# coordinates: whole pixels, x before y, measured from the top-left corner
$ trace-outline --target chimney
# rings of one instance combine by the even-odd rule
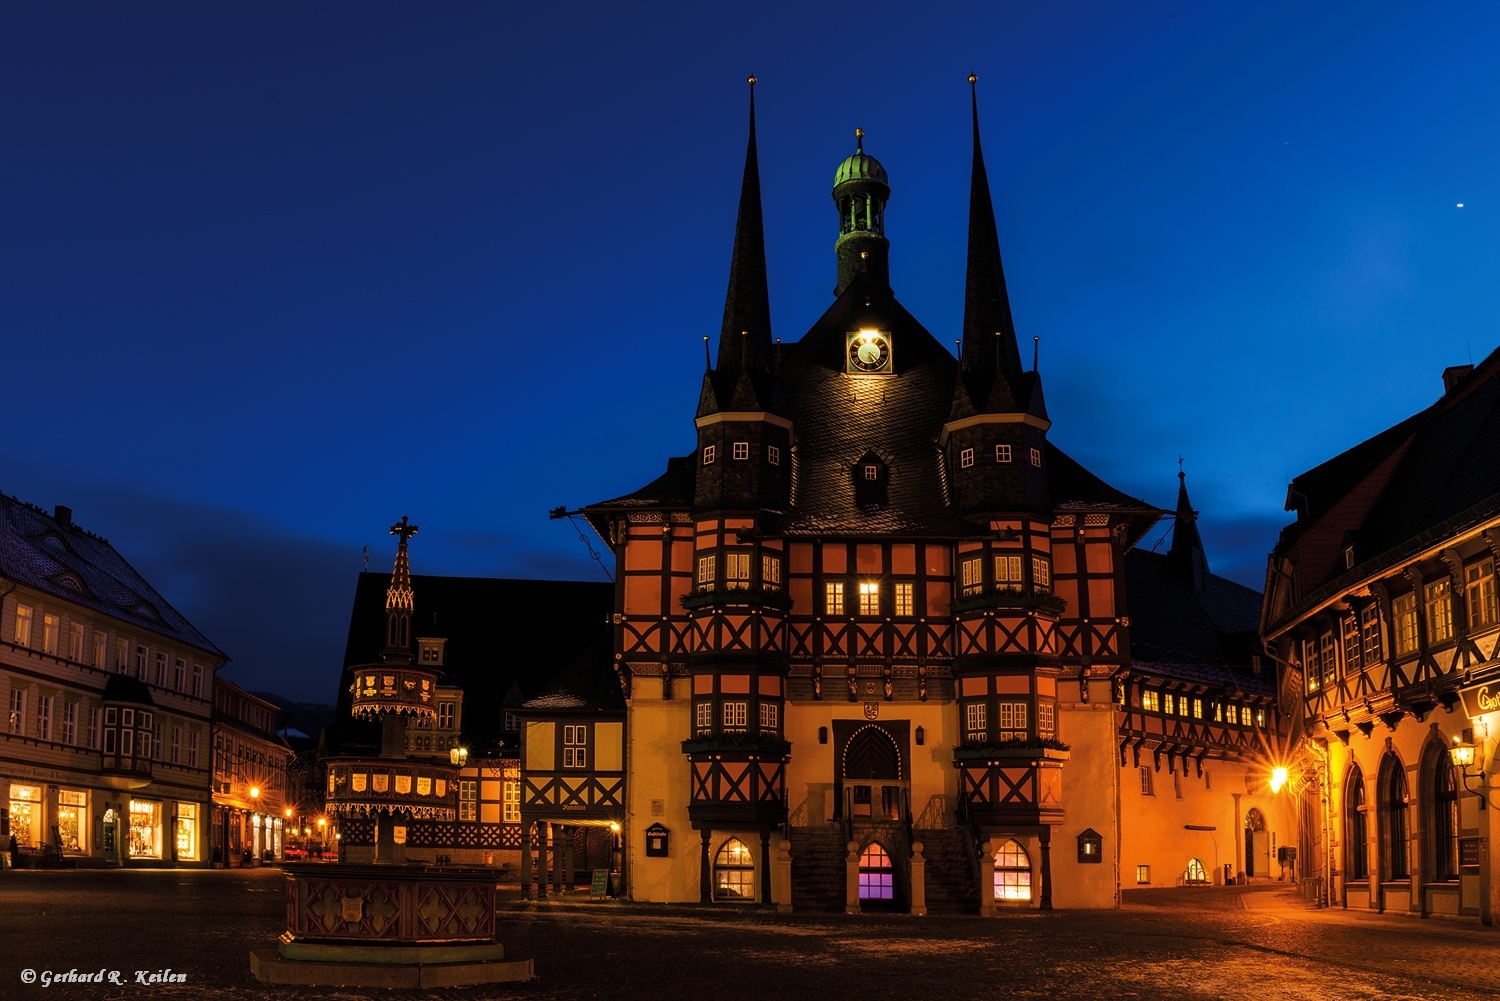
[[[1444,369],[1442,376],[1444,387],[1444,395],[1451,393],[1458,384],[1475,369],[1472,363],[1464,365],[1452,366]]]
[[[64,527],[69,527],[72,523],[72,512],[70,507],[62,505],[56,505],[54,516],[54,520],[60,525]]]

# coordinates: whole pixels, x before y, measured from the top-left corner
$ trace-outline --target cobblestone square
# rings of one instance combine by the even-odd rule
[[[1500,995],[1500,939],[1494,931],[1466,924],[1313,910],[1283,886],[1133,892],[1118,911],[1018,913],[989,920],[967,917],[784,915],[758,910],[679,908],[587,901],[529,904],[502,893],[501,935],[510,954],[535,956],[538,979],[521,986],[430,991],[316,990],[261,985],[249,974],[248,951],[272,946],[283,927],[282,874],[274,869],[242,871],[51,871],[6,873],[0,886],[0,998],[51,999],[109,997],[322,998],[655,998],[776,999],[864,997],[902,999],[1038,998],[1183,999],[1479,999]],[[123,985],[23,982],[24,971],[119,971]],[[183,982],[136,982],[169,970]]]

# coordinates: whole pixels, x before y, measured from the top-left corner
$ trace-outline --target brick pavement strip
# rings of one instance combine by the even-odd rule
[[[999,918],[801,915],[723,908],[669,908],[608,902],[528,904],[507,896],[499,919],[509,954],[535,956],[539,979],[524,985],[427,991],[278,988],[252,979],[247,952],[273,945],[284,924],[281,875],[268,869],[244,871],[23,871],[0,875],[0,999],[155,997],[242,999],[484,998],[694,998],[799,1000],[805,998],[993,999],[1094,998],[1163,1000],[1240,998],[1351,1001],[1492,998],[1500,994],[1500,932],[1460,924],[1310,910],[1282,889],[1160,890],[1129,894],[1120,912],[1013,913]],[[120,971],[124,985],[22,983],[21,971]],[[137,973],[169,970],[186,977],[183,983],[135,983]]]

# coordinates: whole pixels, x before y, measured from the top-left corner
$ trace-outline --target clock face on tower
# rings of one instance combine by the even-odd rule
[[[891,345],[888,332],[871,329],[863,329],[848,333],[846,355],[847,372],[851,374],[891,374],[893,370],[891,362]]]

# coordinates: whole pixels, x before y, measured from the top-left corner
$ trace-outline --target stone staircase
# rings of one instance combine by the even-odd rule
[[[968,832],[956,829],[918,829],[913,831],[913,839],[923,844],[923,856],[926,861],[926,902],[929,913],[979,913],[979,888],[964,842]]]
[[[792,908],[796,912],[844,912],[846,905],[846,843],[843,829],[840,825],[828,824],[814,827],[794,827],[790,829],[791,854],[792,858],[791,883]]]

